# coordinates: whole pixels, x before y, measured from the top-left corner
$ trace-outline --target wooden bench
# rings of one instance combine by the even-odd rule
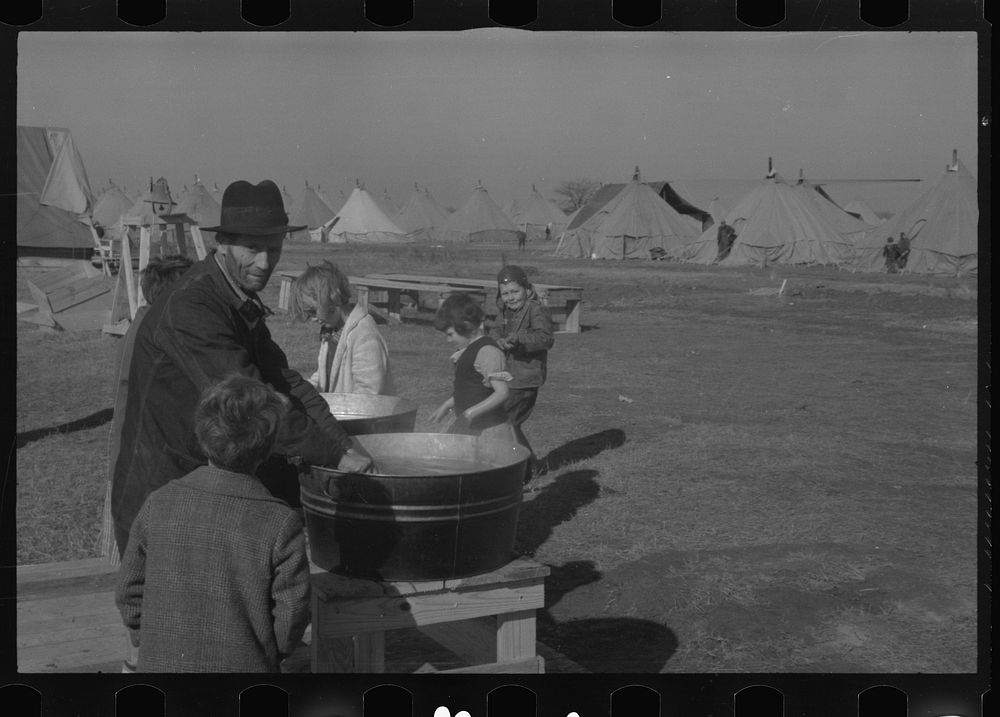
[[[311,643],[313,672],[380,673],[385,672],[385,634],[391,630],[417,629],[465,660],[469,666],[440,670],[451,673],[543,673],[545,661],[536,651],[536,610],[544,607],[544,577],[550,573],[548,567],[526,559],[518,559],[495,571],[471,577],[421,582],[368,580],[348,577],[313,568],[313,625]]]
[[[114,593],[118,568],[99,558],[17,567],[17,668],[19,672],[120,672],[126,645],[126,632],[115,604]]]
[[[580,316],[583,288],[550,284],[532,283],[541,302],[550,309],[557,333],[580,333]],[[381,279],[419,284],[427,284],[452,287],[461,291],[473,292],[484,291],[487,298],[484,306],[488,316],[494,316],[496,312],[495,304],[491,299],[496,295],[497,285],[495,279],[477,279],[396,273],[376,273],[367,275],[365,279]]]
[[[356,300],[358,305],[391,321],[402,321],[402,296],[409,296],[419,305],[419,294],[429,294],[439,301],[451,294],[465,292],[477,295],[480,300],[485,302],[486,295],[484,291],[473,287],[469,288],[450,285],[408,281],[366,276],[362,277],[347,277],[356,291]],[[290,298],[292,282],[302,271],[282,271],[276,273],[281,281],[278,304],[279,308],[287,311],[290,306]]]

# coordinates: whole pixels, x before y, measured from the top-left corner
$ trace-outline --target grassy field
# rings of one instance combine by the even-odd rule
[[[287,245],[280,269],[298,269],[329,255],[354,276],[380,270],[492,278],[503,259],[523,265],[540,282],[584,287],[583,332],[559,335],[550,356],[550,377],[526,429],[537,451],[552,466],[522,507],[517,548],[552,568],[538,638],[590,670],[602,672],[971,672],[976,670],[976,286],[974,280],[846,273],[822,268],[727,269],[660,262],[598,262],[552,258],[548,247],[531,244],[526,252],[497,247],[339,247]],[[21,322],[18,328],[17,450],[18,558],[23,564],[94,556],[106,476],[106,449],[118,339],[95,332],[56,333]],[[419,403],[417,430],[432,430],[427,417],[451,389],[450,346],[427,322],[383,325],[401,394]],[[268,322],[294,368],[311,373],[316,349],[315,327],[296,324],[280,313]],[[276,308],[278,283],[273,280],[263,298]],[[786,279],[785,295],[753,293],[756,289],[776,289]],[[28,299],[21,271],[18,297]]]

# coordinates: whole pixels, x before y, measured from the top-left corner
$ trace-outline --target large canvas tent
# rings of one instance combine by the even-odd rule
[[[323,240],[323,234],[322,227],[337,214],[320,195],[317,190],[306,182],[303,192],[290,213],[290,225],[303,225],[307,228],[293,233],[290,238],[298,240],[318,242]]]
[[[960,160],[955,155],[952,162],[938,181],[912,204],[869,233],[858,246],[850,266],[865,271],[881,271],[884,267],[883,249],[889,236],[897,240],[902,231],[910,238],[910,250],[903,271],[911,273],[953,275],[978,274],[978,209],[976,180]]]
[[[84,164],[68,129],[52,127],[17,126],[17,253],[19,257],[26,256],[67,259],[90,259],[96,247],[95,236],[90,225],[94,201]]]
[[[849,258],[853,249],[851,242],[842,236],[818,210],[814,201],[790,184],[776,171],[758,182],[752,190],[725,215],[725,221],[736,230],[737,235],[728,254],[720,263],[724,265],[813,264],[840,264]],[[684,248],[683,260],[710,265],[718,260],[717,227],[711,226]]]
[[[441,241],[458,242],[515,242],[521,233],[490,196],[485,187],[479,184],[465,203],[447,219],[440,232]]]
[[[648,259],[660,256],[678,256],[685,244],[698,234],[698,224],[679,213],[650,186],[637,178],[628,184],[622,186],[616,195],[596,208],[580,221],[585,212],[581,210],[561,238],[556,250],[557,256],[588,257],[596,259]]]
[[[414,184],[414,189],[404,206],[395,217],[395,223],[415,240],[430,241],[437,241],[440,230],[447,220],[448,214],[434,199],[427,188],[421,189]]]
[[[188,190],[184,197],[179,200],[175,212],[186,214],[200,226],[218,226],[221,221],[221,204],[214,198],[211,191],[198,179]]]
[[[533,184],[531,194],[528,199],[523,202],[512,201],[508,208],[504,211],[517,227],[526,233],[527,240],[545,239],[547,227],[550,232],[549,238],[558,236],[568,226],[568,219],[564,212],[552,202],[541,195]]]
[[[877,215],[871,207],[860,197],[856,197],[849,202],[844,206],[845,211],[849,212],[873,227],[881,225],[885,220]]]
[[[800,176],[796,189],[802,193],[805,199],[813,204],[816,211],[823,216],[838,233],[850,244],[856,244],[879,223],[871,224],[850,213],[843,208],[825,191],[821,185],[814,184]]]
[[[413,240],[384,213],[369,193],[362,186],[356,186],[339,212],[322,227],[330,243],[375,243],[408,242]]]
[[[97,200],[93,212],[94,225],[109,229],[117,225],[122,215],[126,214],[135,202],[122,189],[112,184],[103,192]]]

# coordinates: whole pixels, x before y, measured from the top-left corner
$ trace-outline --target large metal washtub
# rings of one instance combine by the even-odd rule
[[[433,465],[437,460],[447,467],[430,476],[419,467],[413,471],[392,469],[402,475],[345,473],[332,468],[315,466],[299,478],[312,561],[322,568],[355,576],[391,580],[435,580],[479,574],[496,569],[513,559],[513,549],[529,451],[519,444],[464,435],[429,433],[382,433],[356,436],[357,443],[379,463]]]

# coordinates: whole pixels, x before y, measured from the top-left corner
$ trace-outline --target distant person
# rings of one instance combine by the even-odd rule
[[[526,245],[526,231],[517,231],[518,250],[524,250]]]
[[[545,241],[549,241],[551,238],[551,224],[547,224],[545,228],[545,232],[544,239]]]
[[[887,239],[883,249],[884,263],[886,273],[898,273],[899,246],[895,244],[892,236],[889,236]]]
[[[350,280],[337,266],[325,260],[321,265],[309,267],[293,281],[291,291],[291,313],[298,320],[311,320],[320,324],[320,346],[316,371],[308,380],[321,392],[357,393],[375,395],[395,395],[395,386],[391,371],[387,345],[369,312],[358,304],[347,314],[351,292]]]
[[[736,234],[735,229],[722,219],[717,230],[717,253],[718,251],[717,261],[723,261],[728,255],[736,238]]]
[[[448,296],[441,304],[434,319],[434,327],[445,334],[448,341],[459,349],[450,357],[454,365],[453,393],[430,417],[433,422],[442,422],[451,412],[455,418],[446,432],[451,433],[475,435],[514,441],[515,436],[503,404],[509,396],[508,382],[511,375],[505,372],[504,354],[494,341],[484,333],[485,314],[481,305],[469,294],[459,293]]]
[[[910,239],[905,232],[900,232],[899,240],[897,246],[898,250],[897,265],[899,269],[905,269],[910,251]]]
[[[138,649],[136,672],[280,672],[280,663],[297,646],[310,619],[310,572],[302,520],[290,506],[272,495],[253,473],[272,451],[290,401],[256,378],[236,374],[205,390],[194,415],[194,435],[209,463],[149,494],[132,524],[116,591],[116,602],[133,645]]]
[[[542,304],[525,271],[519,266],[509,265],[502,268],[497,275],[498,290],[496,299],[498,314],[488,333],[504,353],[507,372],[511,375],[505,407],[518,441],[532,452],[526,481],[543,472],[542,468],[523,430],[523,425],[534,409],[540,388],[546,381],[548,351],[554,346],[554,332],[552,319],[548,308]]]
[[[137,330],[149,307],[166,287],[181,277],[194,261],[184,255],[169,255],[162,257],[152,257],[140,273],[139,283],[145,302],[137,310],[123,339],[118,366],[118,380],[113,408],[112,428],[109,437],[108,460],[108,477],[100,540],[100,553],[113,565],[120,564],[120,557],[115,539],[111,511],[111,491],[113,472],[119,453],[129,379],[129,369]]]

